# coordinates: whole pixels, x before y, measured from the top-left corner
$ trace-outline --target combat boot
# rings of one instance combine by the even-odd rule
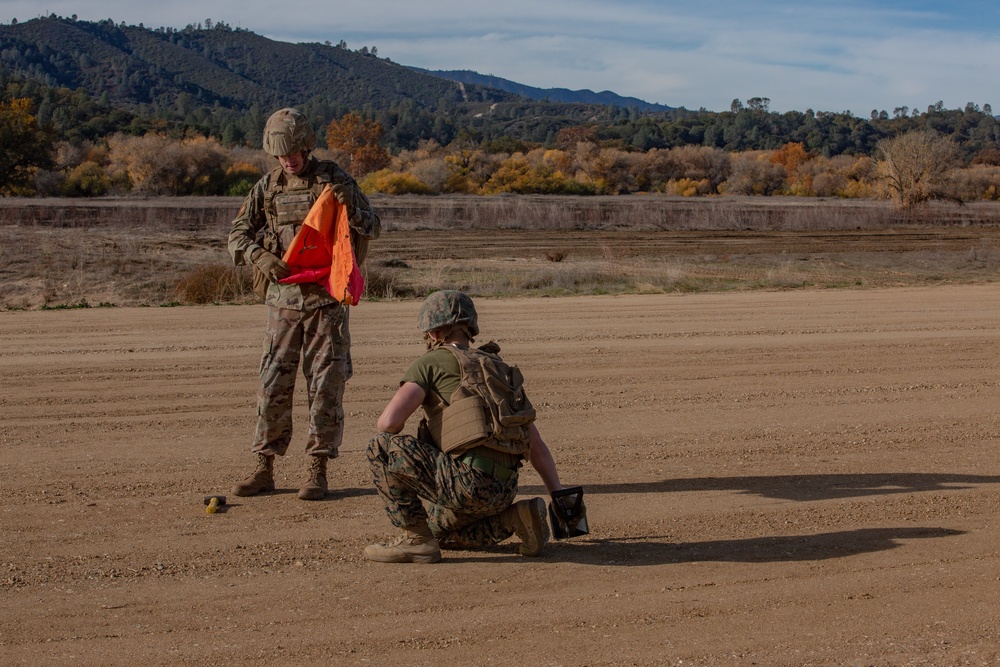
[[[538,556],[549,540],[550,534],[546,516],[545,501],[541,498],[517,501],[500,514],[501,523],[505,528],[514,532],[521,541],[519,548],[519,554],[526,556]]]
[[[404,529],[402,535],[396,542],[385,545],[377,544],[369,545],[364,552],[367,559],[380,562],[399,563],[435,563],[441,560],[441,553],[438,541],[433,535],[427,523]]]
[[[327,476],[326,478],[328,457],[326,456],[311,456],[312,460],[309,467],[307,480],[298,493],[298,498],[304,500],[320,500],[324,499],[328,489]]]
[[[248,477],[234,486],[231,490],[232,494],[238,496],[253,496],[263,492],[267,492],[274,491],[275,487],[273,475],[273,465],[274,457],[261,453],[257,453],[257,467]]]

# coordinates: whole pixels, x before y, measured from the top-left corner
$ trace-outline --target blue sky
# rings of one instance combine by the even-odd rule
[[[772,110],[850,111],[859,116],[903,106],[922,110],[940,100],[948,109],[987,103],[1000,112],[1000,5],[996,0],[907,1],[898,0],[840,0],[836,2],[728,0],[673,1],[635,0],[511,0],[484,2],[480,0],[299,0],[287,3],[257,0],[194,1],[88,0],[0,0],[0,21],[26,20],[47,14],[179,28],[211,18],[286,42],[347,42],[349,48],[377,47],[378,55],[402,64],[434,69],[469,69],[538,87],[605,90],[673,106],[726,110],[734,98],[767,97]]]

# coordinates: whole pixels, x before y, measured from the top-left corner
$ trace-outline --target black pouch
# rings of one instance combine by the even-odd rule
[[[562,489],[551,494],[552,499],[549,505],[549,516],[553,537],[557,539],[564,539],[589,534],[586,510],[583,500],[583,486],[576,486]]]

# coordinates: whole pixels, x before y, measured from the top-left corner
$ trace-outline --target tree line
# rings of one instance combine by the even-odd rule
[[[736,150],[696,143],[640,149],[606,137],[600,125],[567,126],[547,142],[529,142],[508,137],[483,142],[467,131],[445,144],[433,139],[422,140],[415,148],[392,151],[385,144],[386,131],[380,120],[351,112],[319,129],[325,141],[316,151],[346,167],[370,194],[538,194],[611,195],[650,192],[689,197],[731,194],[767,196],[886,197],[907,208],[932,199],[1000,201],[1000,143],[982,140],[980,134],[988,125],[984,110],[970,109],[953,112],[934,107],[922,116],[907,115],[903,133],[883,136],[870,150],[828,155],[803,141],[788,141],[772,148]],[[0,194],[61,196],[166,195],[243,196],[275,162],[258,148],[238,144],[226,146],[219,138],[189,132],[178,136],[154,124],[142,127],[133,116],[126,127],[110,134],[60,139],[51,124],[40,123],[29,98],[15,98],[0,105]],[[961,138],[941,131],[948,117],[979,121],[965,125],[964,150]],[[969,141],[982,141],[981,148],[969,155]]]

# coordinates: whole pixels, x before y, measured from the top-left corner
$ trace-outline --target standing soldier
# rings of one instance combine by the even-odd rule
[[[369,240],[379,237],[382,223],[353,178],[335,163],[310,156],[317,139],[307,119],[297,109],[287,108],[275,112],[266,122],[262,148],[280,163],[254,185],[232,225],[227,246],[236,265],[253,265],[255,290],[269,308],[261,363],[256,432],[251,450],[257,458],[257,469],[231,489],[235,496],[250,496],[274,490],[273,457],[285,455],[292,436],[292,399],[300,356],[308,394],[309,424],[306,452],[310,457],[307,478],[297,496],[304,500],[323,500],[327,491],[327,459],[337,457],[343,434],[343,392],[352,372],[347,309],[318,283],[279,284],[279,280],[291,275],[290,267],[281,259],[317,197],[328,186],[349,217],[351,242],[358,265],[364,263]]]

